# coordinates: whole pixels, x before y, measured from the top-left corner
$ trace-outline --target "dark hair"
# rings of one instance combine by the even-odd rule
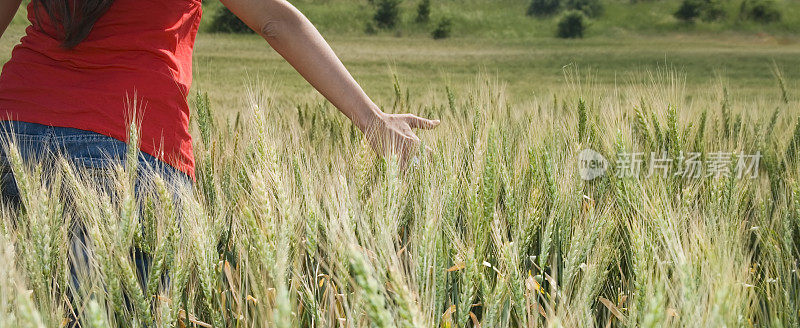
[[[89,34],[97,20],[108,10],[114,0],[33,0],[36,18],[38,21],[39,5],[49,17],[55,27],[59,37],[62,42],[62,47],[70,49],[73,48],[85,39]]]

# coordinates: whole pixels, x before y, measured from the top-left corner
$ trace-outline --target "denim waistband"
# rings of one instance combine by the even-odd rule
[[[4,142],[13,141],[16,145],[25,161],[42,161],[53,156],[62,156],[76,165],[96,169],[106,169],[125,163],[127,148],[127,143],[96,132],[67,127],[58,127],[18,121],[0,121],[0,139]],[[149,154],[139,151],[137,156],[141,168],[154,170],[164,177],[176,177],[190,179],[187,175]],[[0,164],[8,164],[5,150],[0,147]]]

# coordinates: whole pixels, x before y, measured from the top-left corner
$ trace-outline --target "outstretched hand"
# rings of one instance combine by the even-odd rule
[[[440,124],[440,120],[432,120],[424,118],[411,114],[391,114],[383,113],[364,131],[371,146],[377,153],[385,157],[389,155],[396,155],[400,158],[401,167],[405,167],[413,154],[418,151],[421,143],[420,138],[414,133],[412,129],[432,129]]]

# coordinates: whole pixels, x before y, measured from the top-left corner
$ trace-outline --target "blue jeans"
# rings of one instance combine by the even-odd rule
[[[88,172],[102,173],[116,165],[124,165],[127,151],[127,144],[116,139],[94,132],[71,128],[46,126],[39,124],[14,121],[1,121],[0,126],[0,140],[4,141],[12,137],[25,163],[40,163],[46,167],[55,167],[55,161],[60,155],[80,170]],[[164,163],[152,156],[140,151],[138,155],[140,178],[146,173],[153,172],[162,177],[170,188],[189,188],[192,182],[189,176]],[[79,280],[76,274],[77,266],[89,266],[89,260],[86,248],[87,240],[85,229],[78,218],[71,228],[71,240],[70,251],[72,258],[70,265],[72,289],[79,290]],[[0,190],[2,202],[14,212],[21,206],[20,195],[4,147],[0,147]],[[144,285],[151,261],[150,256],[138,249],[131,249],[131,255],[139,275],[140,283]],[[138,192],[141,179],[137,179],[136,188]]]
[[[0,126],[0,137],[13,137],[24,161],[30,163],[54,164],[55,156],[62,156],[79,168],[84,168],[92,170],[103,170],[111,168],[115,164],[124,164],[127,151],[127,144],[119,140],[94,132],[72,128],[47,126],[39,124],[15,121],[1,121]],[[184,173],[148,154],[140,151],[139,156],[139,166],[142,171],[152,171],[164,178],[171,186],[191,185],[191,179]],[[0,184],[2,191],[2,199],[10,201],[18,201],[19,196],[16,183],[10,174],[3,174]],[[10,171],[7,156],[0,146],[0,170]]]

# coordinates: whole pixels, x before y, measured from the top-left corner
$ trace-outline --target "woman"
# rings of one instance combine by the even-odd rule
[[[57,151],[77,162],[90,166],[105,166],[104,158],[120,159],[124,154],[128,108],[131,103],[139,103],[142,161],[168,172],[176,170],[194,179],[194,164],[189,126],[189,108],[186,98],[191,83],[193,47],[201,15],[201,0],[32,0],[27,9],[30,25],[0,74],[0,116],[4,129],[23,137],[19,144],[26,156],[44,156]],[[408,114],[387,114],[374,104],[348,72],[323,38],[306,17],[285,0],[222,0],[223,4],[260,35],[314,87],[368,136],[374,149],[380,153],[395,152],[403,159],[421,143],[411,128],[431,129],[440,123]],[[0,5],[0,38],[14,15],[22,0],[1,0]]]

